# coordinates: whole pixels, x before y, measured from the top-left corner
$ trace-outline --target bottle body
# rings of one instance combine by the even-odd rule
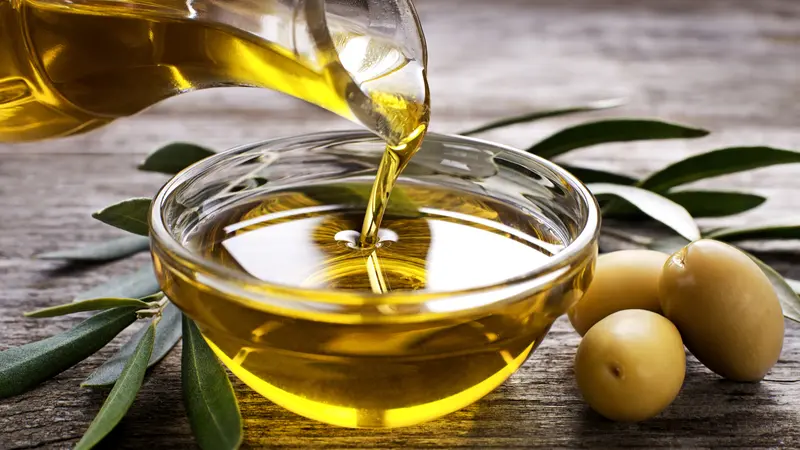
[[[398,75],[412,60],[388,40],[370,37],[366,47],[358,41],[368,35],[361,30],[330,25],[323,1],[263,0],[251,4],[239,0],[218,2],[126,1],[75,3],[23,0],[0,0],[0,142],[28,141],[68,135],[93,129],[125,116],[132,115],[164,99],[185,92],[219,86],[246,86],[277,90],[318,105],[379,132],[387,114],[370,102],[373,96],[367,86],[378,78],[394,78],[390,86],[382,85],[378,90],[414,90],[397,83]],[[414,103],[419,95],[412,92],[407,95]],[[347,69],[345,57],[352,59]]]

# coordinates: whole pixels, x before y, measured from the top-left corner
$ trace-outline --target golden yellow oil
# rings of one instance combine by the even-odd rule
[[[300,292],[310,303],[299,314],[292,312],[304,302],[296,299],[288,309],[220,294],[210,282],[165,269],[156,251],[156,266],[166,293],[188,314],[204,325],[204,334],[217,354],[242,381],[279,405],[310,418],[347,427],[400,427],[426,421],[462,408],[496,388],[524,362],[565,306],[558,292],[546,289],[532,297],[520,298],[519,291],[502,289],[513,278],[522,276],[546,263],[565,244],[560,234],[548,224],[511,205],[480,195],[441,186],[403,182],[397,187],[374,245],[365,247],[359,241],[365,194],[371,186],[354,183],[320,185],[247,196],[205,216],[184,235],[184,245],[203,259],[213,261],[252,281],[244,289],[255,289],[265,298],[279,298],[285,288]],[[372,294],[405,292],[446,293],[439,301],[414,306],[421,309],[410,318],[401,312],[410,306],[386,302],[375,305],[381,318],[359,315],[342,320],[331,294],[350,294],[343,303],[355,307],[386,299]],[[470,309],[469,298],[451,292],[500,285],[477,297],[479,303],[498,303],[496,307]],[[360,206],[354,206],[353,196],[361,196]]]
[[[424,122],[417,121],[417,126],[400,145],[388,145],[383,155],[377,171],[375,180],[373,183],[363,220],[359,242],[362,247],[369,248],[378,243],[378,232],[382,223],[382,219],[388,206],[394,185],[400,174],[412,157],[420,149],[426,130],[428,117],[424,117]]]

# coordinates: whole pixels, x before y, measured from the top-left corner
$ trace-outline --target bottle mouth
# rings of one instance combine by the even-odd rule
[[[366,316],[380,322],[386,313],[383,309],[391,307],[391,320],[417,321],[422,317],[436,317],[442,314],[466,313],[485,308],[496,308],[498,299],[514,301],[544,289],[550,289],[584,269],[596,254],[596,241],[599,228],[599,211],[592,195],[575,177],[553,163],[517,150],[470,138],[429,134],[424,145],[442,146],[470,154],[468,160],[473,165],[477,155],[489,155],[501,169],[481,171],[479,167],[471,172],[479,186],[495,186],[504,189],[509,183],[531,192],[508,191],[523,200],[538,202],[538,207],[550,209],[553,218],[564,222],[565,246],[546,262],[517,277],[495,284],[460,290],[435,291],[401,291],[382,294],[306,288],[265,282],[205,259],[183,245],[184,222],[208,207],[209,185],[244,172],[255,159],[269,156],[273,170],[279,170],[282,161],[307,161],[315,156],[330,165],[336,160],[352,161],[363,148],[363,155],[380,153],[380,141],[366,132],[328,132],[268,141],[236,148],[216,155],[187,168],[166,184],[155,198],[149,219],[154,252],[167,268],[185,277],[195,278],[234,301],[259,309],[279,309],[289,315],[302,315],[320,309],[330,312],[340,322],[362,322]],[[345,175],[324,164],[318,164],[303,179],[281,172],[285,178],[272,180],[260,188],[269,188],[271,183],[311,183],[315,180]],[[428,161],[422,158],[417,169],[423,177],[431,168],[438,172],[437,179],[463,183],[465,175],[456,168],[441,165],[440,159]],[[347,170],[355,170],[350,162]],[[493,178],[499,183],[489,183]]]
[[[309,32],[316,48],[318,61],[323,66],[336,90],[344,97],[352,114],[351,119],[363,125],[393,146],[399,145],[416,132],[420,122],[426,124],[428,119],[429,91],[426,78],[427,58],[427,47],[417,12],[410,0],[367,0],[356,6],[346,0],[311,0],[306,2],[306,16]]]

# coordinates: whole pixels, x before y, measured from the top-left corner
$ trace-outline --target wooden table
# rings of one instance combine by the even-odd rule
[[[628,106],[594,116],[651,116],[709,128],[715,133],[701,140],[603,146],[576,152],[568,160],[641,175],[691,153],[731,145],[761,145],[800,150],[800,3],[796,0],[606,0],[602,1],[462,0],[417,0],[430,45],[430,68],[435,130],[452,132],[504,115],[575,104],[615,96],[629,97]],[[174,140],[193,141],[219,149],[260,139],[352,126],[303,103],[273,93],[231,89],[198,92],[174,98],[134,118],[126,119],[86,136],[29,145],[0,145],[0,349],[25,343],[71,328],[77,317],[25,321],[21,312],[67,301],[78,291],[136,267],[147,255],[97,268],[68,270],[55,263],[32,259],[38,253],[111,238],[119,233],[90,219],[89,212],[126,197],[152,195],[165,177],[135,171],[135,165],[152,149]],[[427,425],[390,431],[340,429],[308,421],[278,408],[237,382],[249,447],[436,447],[644,447],[679,446],[769,447],[800,446],[800,382],[800,352],[800,327],[788,322],[783,356],[766,381],[756,385],[724,382],[690,358],[685,386],[676,402],[658,418],[636,425],[610,423],[590,411],[580,398],[570,371],[578,337],[562,318],[530,361],[498,391],[469,408]],[[0,449],[65,448],[75,443],[99,409],[105,393],[77,388],[80,381],[116,349],[119,339],[100,353],[29,393],[0,401]],[[192,448],[194,444],[181,402],[178,350],[153,370],[131,412],[105,443],[109,448]],[[798,166],[783,166],[725,178],[702,184],[768,195],[767,205],[738,217],[707,222],[703,225],[738,225],[800,219]],[[564,126],[589,119],[575,116],[496,132],[487,137],[521,147]],[[775,252],[769,261],[786,274],[800,278],[797,253]]]

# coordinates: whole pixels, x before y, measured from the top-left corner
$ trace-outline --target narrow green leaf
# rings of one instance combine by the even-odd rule
[[[636,183],[636,179],[627,175],[614,173],[600,170],[575,166],[564,164],[559,165],[574,175],[585,184],[592,183],[609,183],[623,185],[632,185]]]
[[[151,203],[151,198],[132,198],[109,206],[92,214],[92,217],[107,224],[138,235],[147,236],[149,232],[148,227],[148,216]]]
[[[687,245],[690,241],[681,236],[670,236],[668,237],[653,240],[647,247],[652,250],[660,251],[671,255]]]
[[[164,293],[160,291],[153,294],[148,295],[143,297],[139,297],[139,301],[140,300],[147,303],[156,302],[157,302],[164,298]]]
[[[623,119],[613,119],[582,124],[562,130],[529,148],[527,151],[546,158],[552,158],[575,149],[606,143],[648,140],[698,138],[708,135],[709,131],[653,120]]]
[[[757,195],[732,192],[706,191],[681,191],[665,194],[666,197],[683,206],[694,218],[703,217],[723,217],[738,214],[756,208],[765,202],[767,198]]]
[[[126,257],[149,249],[149,238],[140,236],[127,236],[77,248],[44,253],[39,255],[36,258],[48,260],[63,260],[81,262],[103,262],[110,261]]]
[[[134,353],[125,366],[119,379],[109,394],[100,410],[75,448],[77,450],[89,450],[99,443],[106,435],[112,431],[125,415],[135,399],[141,387],[153,348],[155,335],[155,324],[152,323],[146,327],[146,332],[137,346]]]
[[[789,284],[780,274],[765,263],[753,255],[745,252],[762,270],[772,284],[781,304],[783,310],[784,316],[796,322],[800,322],[800,299],[794,287]]]
[[[93,354],[104,346],[125,328],[136,320],[135,308],[117,308],[102,312],[84,321],[70,330],[46,339],[6,350],[0,353],[0,399],[22,393],[69,368]]]
[[[80,386],[84,387],[105,387],[113,385],[121,374],[126,363],[130,358],[149,327],[145,326],[139,330],[121,347],[119,351],[91,374]],[[152,367],[165,357],[181,338],[181,312],[173,303],[168,303],[163,312],[161,319],[157,322],[154,347],[147,367]]]
[[[23,313],[27,317],[40,318],[49,317],[53,317],[88,311],[95,311],[121,307],[133,307],[137,309],[149,308],[148,304],[138,299],[130,298],[97,298],[82,301],[59,305],[30,312]]]
[[[517,124],[532,122],[542,119],[593,111],[618,107],[626,103],[621,99],[608,99],[590,103],[586,105],[546,111],[539,111],[503,118],[469,130],[462,131],[459,135],[468,136],[477,134],[494,129],[505,127]]]
[[[764,203],[766,199],[758,195],[730,192],[708,191],[680,191],[661,194],[665,197],[681,205],[695,218],[722,217],[741,213],[757,207]],[[619,202],[603,213],[605,217],[632,218],[643,216],[637,209]]]
[[[618,197],[630,203],[652,218],[666,225],[688,239],[693,240],[700,238],[700,232],[691,215],[680,205],[662,196],[646,190],[631,186],[602,183],[596,183],[587,185],[595,196],[609,195]]]
[[[771,240],[794,239],[800,239],[800,225],[777,225],[773,226],[766,226],[722,229],[709,233],[706,237],[722,241],[731,242],[749,240]]]
[[[651,175],[639,183],[640,187],[655,191],[662,192],[676,186],[712,177],[780,164],[795,163],[800,163],[800,152],[764,147],[735,147],[716,150],[687,158],[677,162]]]
[[[74,301],[80,301],[98,298],[142,298],[156,293],[160,291],[160,287],[155,276],[153,264],[149,262],[137,271],[131,274],[115,277],[104,283],[94,287],[77,295]]]
[[[138,166],[139,170],[163,173],[172,175],[177,173],[189,166],[216,153],[212,149],[189,143],[177,142],[165,146],[158,149],[147,156],[143,163]]]
[[[184,342],[182,358],[182,381],[184,402],[192,430],[199,445],[203,450],[235,449],[240,446],[243,434],[242,421],[237,401],[231,384],[225,371],[193,322],[184,316],[183,321],[183,332]]]

